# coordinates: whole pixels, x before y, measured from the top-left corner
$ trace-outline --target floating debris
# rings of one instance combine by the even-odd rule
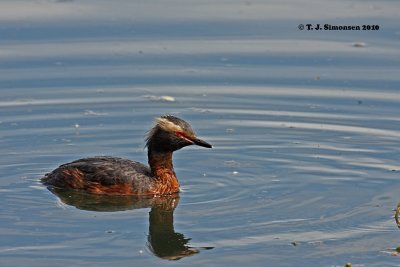
[[[395,212],[395,216],[393,217],[395,217],[395,221],[397,225],[398,228],[400,228],[399,214],[400,208],[400,201],[397,205]]]
[[[300,245],[300,242],[297,241],[293,241],[290,243],[294,246],[296,246]]]
[[[353,45],[351,46],[360,48],[362,47],[365,47],[366,45],[366,43],[364,42],[356,42],[351,44]]]
[[[387,255],[394,256],[398,256],[400,251],[400,247],[396,247],[398,248],[391,248],[387,250],[383,251],[380,252],[383,253]]]
[[[162,96],[148,95],[144,95],[143,97],[151,100],[158,101],[172,102],[176,101],[174,97],[170,96]]]
[[[92,110],[85,110],[84,115],[91,116],[103,116],[108,115],[108,113],[104,113],[96,112]]]
[[[164,101],[168,101],[171,102],[175,101],[175,98],[171,96],[161,96],[161,98],[160,99]]]

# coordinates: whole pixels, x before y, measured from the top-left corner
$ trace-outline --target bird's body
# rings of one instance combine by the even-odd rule
[[[147,138],[148,156],[150,168],[138,162],[115,157],[95,157],[80,159],[60,166],[43,177],[42,181],[45,185],[57,188],[74,189],[96,194],[121,195],[136,195],[138,196],[171,194],[179,191],[179,183],[173,168],[172,159],[172,153],[181,148],[193,144],[205,147],[211,148],[211,145],[197,138],[194,132],[188,123],[174,116],[163,116],[157,119],[157,123],[151,130]]]
[[[45,176],[42,180],[45,184],[55,186],[61,188],[76,189],[98,194],[140,195],[155,194],[155,189],[154,182],[156,179],[152,174],[150,169],[141,163],[125,159],[113,157],[94,157],[81,159],[62,165],[50,173]]]

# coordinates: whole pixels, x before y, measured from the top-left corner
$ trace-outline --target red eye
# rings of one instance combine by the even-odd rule
[[[191,143],[195,143],[187,137],[183,134],[183,133],[179,132],[174,133],[179,137]]]

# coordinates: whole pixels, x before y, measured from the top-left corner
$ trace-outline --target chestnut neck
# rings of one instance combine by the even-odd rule
[[[155,151],[149,147],[148,154],[148,161],[153,176],[155,180],[155,189],[156,193],[162,194],[167,193],[174,193],[179,191],[179,183],[173,168],[172,157],[172,151]]]

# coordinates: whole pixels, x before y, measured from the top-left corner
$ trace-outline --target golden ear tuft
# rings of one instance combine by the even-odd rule
[[[184,130],[180,126],[176,124],[164,117],[159,117],[155,119],[156,123],[156,125],[160,127],[162,129],[168,132],[180,132]]]

